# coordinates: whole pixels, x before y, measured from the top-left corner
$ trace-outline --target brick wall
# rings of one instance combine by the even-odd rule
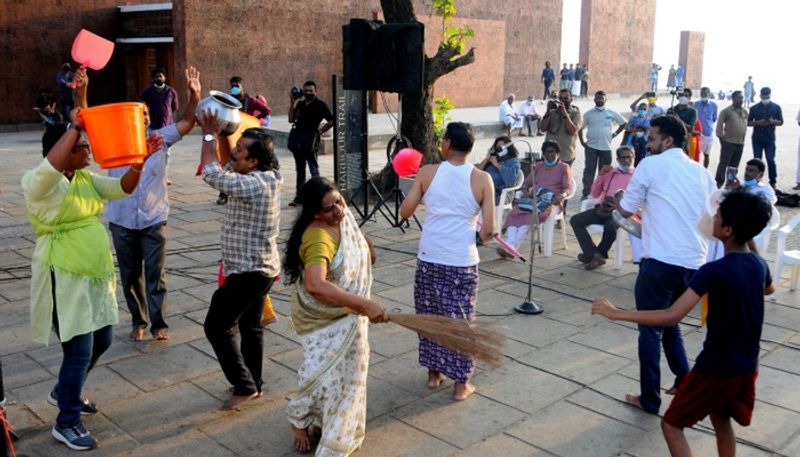
[[[694,89],[699,89],[702,84],[702,77],[704,54],[704,41],[705,35],[703,32],[681,31],[679,55],[679,64],[683,66],[685,70],[685,86]]]
[[[71,61],[70,54],[72,42],[80,29],[85,28],[112,41],[117,37],[118,23],[118,0],[67,1],[59,0],[38,0],[21,2],[0,1],[0,61],[7,63],[5,72],[0,81],[0,98],[3,108],[0,112],[0,124],[12,124],[38,122],[38,118],[31,108],[40,89],[49,87],[56,91],[55,74],[63,62]],[[119,94],[124,92],[124,70],[121,53],[115,53],[107,67],[101,71],[89,70],[90,84],[89,93],[90,105],[119,101]],[[126,0],[127,4],[152,3],[144,0]]]
[[[604,90],[608,93],[641,93],[649,88],[649,71],[652,65],[655,15],[655,0],[583,0],[581,15],[580,62],[587,64],[590,72],[589,87],[590,96],[595,90]]]

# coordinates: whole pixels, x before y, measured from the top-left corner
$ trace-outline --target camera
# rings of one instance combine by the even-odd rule
[[[290,91],[291,93],[292,98],[295,99],[299,98],[303,96],[303,92],[302,89],[296,86],[293,86]]]

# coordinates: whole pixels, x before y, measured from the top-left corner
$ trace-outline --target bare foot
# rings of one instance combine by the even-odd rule
[[[241,405],[249,400],[257,398],[263,394],[257,392],[249,395],[232,395],[218,410],[224,411],[228,411],[235,410],[239,411]]]
[[[299,452],[305,453],[311,450],[311,444],[308,431],[307,429],[302,429],[291,426],[292,430],[292,436],[295,449]]]
[[[643,410],[643,408],[638,396],[633,394],[629,393],[625,395],[625,401],[632,406],[636,407]]]
[[[170,339],[170,337],[167,331],[167,329],[159,329],[153,333],[153,338],[158,341],[165,341]]]
[[[439,387],[442,383],[444,379],[443,375],[437,371],[428,369],[428,387],[432,389]]]
[[[677,387],[675,387],[673,386],[665,391],[665,394],[670,395],[676,395],[676,394],[678,391]]]
[[[133,328],[129,335],[129,339],[132,341],[142,341],[144,338],[145,329],[141,327],[135,327],[137,328]]]
[[[457,401],[463,401],[475,392],[475,386],[469,383],[456,383],[454,386],[454,393],[453,398]]]

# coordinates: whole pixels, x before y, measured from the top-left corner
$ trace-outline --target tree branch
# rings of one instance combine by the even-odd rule
[[[426,82],[431,85],[440,77],[455,70],[460,67],[471,64],[475,61],[475,47],[471,48],[468,52],[452,60],[451,60],[456,54],[455,50],[440,47],[436,55],[432,58],[427,59],[426,64]]]

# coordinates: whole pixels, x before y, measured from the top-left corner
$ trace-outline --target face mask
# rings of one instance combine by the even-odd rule
[[[765,105],[769,104],[770,100],[771,99],[767,98],[765,99],[761,99],[761,103]]]
[[[315,98],[315,94],[305,93],[304,92],[304,96],[307,101],[310,101],[314,99]]]
[[[603,111],[605,108],[605,106],[603,105],[599,106],[595,106],[595,109],[599,111]]]
[[[707,98],[709,97],[701,97],[701,101],[705,103],[707,103],[709,99]]]
[[[678,98],[678,103],[682,105],[687,105],[689,101],[688,97],[682,96]]]
[[[557,157],[555,160],[551,161],[545,158],[544,161],[545,165],[550,168],[555,167],[559,161],[559,160]]]
[[[648,97],[647,100],[648,104],[653,105],[656,103],[656,98],[654,97]]]
[[[758,179],[754,178],[755,179],[746,179],[744,182],[744,186],[747,188],[752,187],[758,184]]]
[[[643,132],[639,131],[641,132],[636,132],[636,137],[639,138],[643,138],[644,136],[644,132]]]
[[[159,88],[163,88],[165,85],[165,83],[160,81],[156,81],[155,83],[154,81],[154,86]]]
[[[631,166],[630,164],[619,164],[617,168],[618,168],[619,171],[624,173],[628,171],[630,171],[629,170]]]
[[[639,110],[638,113],[640,117],[646,117],[647,111],[648,110]]]
[[[241,94],[241,87],[239,86],[233,86],[230,91],[231,95],[237,96]]]
[[[497,153],[498,157],[503,157],[507,155],[508,154],[508,150],[507,147],[503,147],[499,149],[496,148]]]

